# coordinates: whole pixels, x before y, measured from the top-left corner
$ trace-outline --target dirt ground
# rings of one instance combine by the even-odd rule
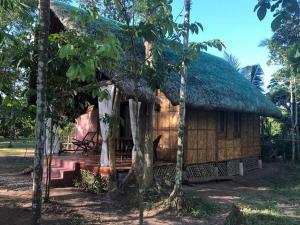
[[[146,211],[145,216],[145,224],[164,224],[168,225],[183,224],[201,224],[205,225],[212,224],[222,225],[230,210],[232,203],[238,204],[243,208],[247,202],[246,210],[253,202],[247,201],[247,197],[258,196],[256,199],[270,200],[275,197],[281,201],[276,205],[284,215],[294,222],[289,224],[300,224],[300,214],[298,208],[300,202],[298,198],[294,198],[292,206],[287,200],[288,196],[274,192],[269,192],[270,184],[266,178],[280,175],[285,177],[285,171],[281,168],[280,164],[267,164],[263,170],[256,170],[249,173],[242,177],[237,177],[230,181],[212,182],[201,184],[187,185],[183,186],[186,194],[198,196],[218,206],[218,212],[200,219],[184,216],[179,217],[168,211],[162,211],[157,208]],[[138,224],[138,214],[129,197],[122,200],[113,199],[107,194],[95,195],[81,192],[74,188],[56,188],[51,191],[52,200],[51,204],[44,205],[43,212],[43,224],[48,225],[73,225],[88,224],[92,225],[103,224],[107,225],[114,224]],[[1,225],[30,225],[31,215],[31,190],[32,180],[30,175],[19,175],[16,173],[32,163],[32,157],[25,158],[20,156],[0,156],[0,217]]]

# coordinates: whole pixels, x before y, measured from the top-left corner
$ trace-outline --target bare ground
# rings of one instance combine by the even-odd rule
[[[284,170],[280,164],[267,164],[263,170],[256,170],[251,172],[244,177],[237,177],[230,181],[214,182],[202,184],[184,186],[185,193],[189,195],[195,195],[214,203],[218,206],[217,212],[211,215],[201,218],[194,218],[187,216],[176,216],[173,212],[163,210],[158,207],[147,211],[145,214],[145,224],[164,224],[168,225],[183,224],[201,224],[205,225],[212,224],[223,224],[226,217],[230,211],[232,202],[244,207],[253,203],[247,200],[258,199],[265,203],[274,199],[278,201],[274,206],[283,212],[286,217],[300,223],[300,216],[298,208],[300,202],[298,197],[292,198],[280,193],[269,191],[272,186],[268,178],[289,175],[288,171]],[[43,212],[43,224],[49,225],[88,224],[92,225],[103,224],[107,225],[114,224],[138,224],[138,214],[133,200],[135,197],[133,192],[127,197],[119,199],[113,198],[108,194],[95,195],[81,192],[74,188],[56,188],[51,191],[52,200],[51,204],[44,205]],[[32,180],[30,175],[17,175],[18,172],[32,163],[32,158],[26,158],[14,156],[2,156],[0,159],[0,218],[1,224],[8,225],[29,225],[31,218],[31,190]]]

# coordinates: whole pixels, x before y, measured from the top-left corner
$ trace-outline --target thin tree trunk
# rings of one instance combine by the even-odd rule
[[[144,115],[145,115],[147,110],[147,106],[146,103],[142,102],[141,103],[139,114],[140,115],[137,119],[138,128],[137,130],[136,139],[137,143],[136,154],[136,171],[135,169],[136,176],[138,183],[138,191],[139,213],[139,224],[142,225],[143,223],[144,217],[143,219],[144,206],[143,201],[144,203],[144,193],[145,189],[144,184],[144,177],[145,169],[144,171],[145,159],[145,140],[146,120]],[[137,107],[138,109],[138,103],[137,105],[136,103]]]
[[[38,23],[39,29],[39,36],[38,40],[39,52],[38,68],[37,83],[37,101],[36,124],[36,142],[34,163],[33,180],[32,206],[33,212],[33,218],[32,225],[41,225],[42,195],[42,190],[43,168],[43,157],[45,138],[45,111],[46,107],[45,88],[45,82],[47,74],[48,62],[48,46],[49,24],[49,16],[50,0],[39,0],[39,19]]]
[[[146,114],[145,121],[146,119],[145,126],[146,124],[145,133],[145,177],[144,181],[145,189],[148,189],[153,183],[153,119],[154,103],[148,103],[147,105]]]
[[[184,144],[185,128],[185,118],[186,106],[185,107],[186,92],[187,67],[186,60],[185,59],[183,62],[183,72],[181,75],[180,89],[179,116],[179,123],[178,140],[177,159],[176,168],[176,172],[174,188],[170,196],[170,200],[173,205],[175,205],[178,211],[182,208],[182,200],[183,194],[182,187],[183,165]],[[189,37],[190,10],[191,0],[185,0],[185,5],[184,28],[184,35],[183,46],[184,54],[186,54],[188,49]]]
[[[109,189],[112,190],[117,187],[116,166],[116,160],[115,155],[116,143],[117,133],[119,126],[118,124],[113,124],[109,133],[110,133],[109,138],[109,149],[108,147],[109,152],[109,156],[110,176],[110,180]],[[115,92],[115,94],[113,103],[112,116],[119,116],[120,106],[120,94],[118,89],[116,87]]]
[[[52,160],[54,145],[54,141],[53,122],[53,118],[51,118],[50,131],[49,133],[50,137],[50,148],[48,153],[48,151],[46,152],[45,150],[46,164],[47,168],[46,169],[46,181],[45,188],[44,203],[49,203],[50,201],[50,186],[51,178]],[[46,147],[47,149],[47,146]]]
[[[294,99],[294,79],[292,76],[290,79],[290,104],[291,122],[291,130],[292,148],[292,162],[295,162],[295,119],[294,108],[295,104]]]
[[[10,142],[8,147],[11,148],[13,147],[13,144],[12,144],[14,137],[15,130],[14,127],[15,127],[14,122],[14,110],[13,106],[15,104],[11,104],[13,105],[10,107],[10,130],[9,128],[10,132]],[[14,97],[15,93],[15,84],[14,82],[12,89],[11,100],[14,101],[15,95]]]
[[[145,140],[145,175],[144,184],[146,189],[150,187],[152,185],[153,181],[153,117],[154,103],[147,103],[146,115]],[[150,66],[152,67],[154,62],[154,57],[153,52],[154,44],[151,42],[145,41],[144,43],[145,51],[146,63]]]
[[[298,117],[298,107],[297,90],[297,82],[295,77],[294,82],[295,80],[294,84],[295,82],[294,86],[295,85],[294,89],[295,103],[295,127],[296,135],[297,151],[297,159],[298,161],[300,160],[299,156],[300,158],[300,151],[299,138],[299,134]]]

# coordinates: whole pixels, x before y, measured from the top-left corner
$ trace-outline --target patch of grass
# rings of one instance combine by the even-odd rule
[[[240,199],[237,201],[236,201],[239,205],[243,205],[245,207],[250,208],[254,208],[259,210],[270,209],[271,209],[279,205],[280,204],[284,204],[288,203],[288,202],[281,200],[275,198],[275,196],[265,196],[264,193],[260,194],[259,193],[251,194],[248,193],[247,195],[242,195]]]
[[[218,205],[202,198],[200,196],[188,194],[185,194],[184,205],[182,210],[181,215],[186,216],[190,216],[198,218],[201,218],[210,216],[218,212],[220,209]]]
[[[34,149],[32,148],[31,147],[26,149],[26,147],[18,147],[8,148],[0,147],[0,155],[21,155],[26,153],[31,154],[34,152]]]
[[[248,198],[242,198],[238,203],[239,206],[246,217],[247,223],[249,225],[294,225],[299,224],[299,221],[294,218],[287,215],[285,213],[282,209],[278,208],[278,206],[281,202],[281,201],[262,198],[261,198],[257,196],[252,196]]]
[[[21,137],[12,141],[12,146],[16,148],[34,148],[35,143],[34,138],[27,138]],[[0,148],[7,148],[10,144],[10,140],[6,138],[4,138],[0,136]]]
[[[23,157],[9,157],[1,158],[0,156],[0,170],[6,172],[19,172],[26,168],[33,165],[33,158]]]
[[[299,220],[290,215],[287,215],[284,209],[280,205],[284,205],[288,207],[295,207],[296,209],[294,199],[298,197],[293,195],[298,191],[296,187],[300,184],[300,180],[298,180],[299,175],[294,174],[298,172],[295,168],[288,172],[288,175],[281,175],[274,177],[267,178],[270,183],[268,188],[266,191],[253,193],[247,193],[247,195],[241,193],[241,198],[235,202],[241,209],[241,211],[245,214],[247,221],[247,225],[293,225],[300,224]],[[298,214],[297,210],[295,210],[294,214]],[[296,176],[293,180],[292,176]],[[294,190],[295,192],[291,191]]]
[[[270,186],[269,189],[272,193],[282,195],[286,197],[287,199],[292,200],[299,200],[300,196],[300,164],[282,164],[283,169],[286,170],[286,174],[283,176],[277,176],[269,177],[268,180],[270,182]]]
[[[250,208],[244,207],[246,208],[241,208],[242,212],[245,214],[247,222],[248,225],[297,225],[300,223],[296,219],[289,217],[283,213],[279,211],[272,209],[256,209]]]

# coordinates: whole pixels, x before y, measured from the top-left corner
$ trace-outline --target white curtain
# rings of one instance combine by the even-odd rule
[[[132,154],[132,163],[134,164],[136,160],[136,149],[135,151],[136,139],[137,125],[136,121],[138,120],[140,107],[141,103],[139,101],[138,106],[138,112],[137,109],[137,103],[133,99],[129,99],[129,107],[130,117],[131,131],[134,147],[133,145]]]
[[[108,146],[107,142],[109,125],[108,123],[104,123],[103,119],[106,115],[110,116],[112,114],[113,98],[114,89],[115,89],[114,85],[109,85],[101,87],[101,91],[108,91],[109,95],[110,95],[108,99],[105,99],[101,101],[98,97],[98,106],[100,122],[100,128],[102,140],[101,154],[100,159],[100,165],[103,166],[108,166],[109,162],[108,161]]]

